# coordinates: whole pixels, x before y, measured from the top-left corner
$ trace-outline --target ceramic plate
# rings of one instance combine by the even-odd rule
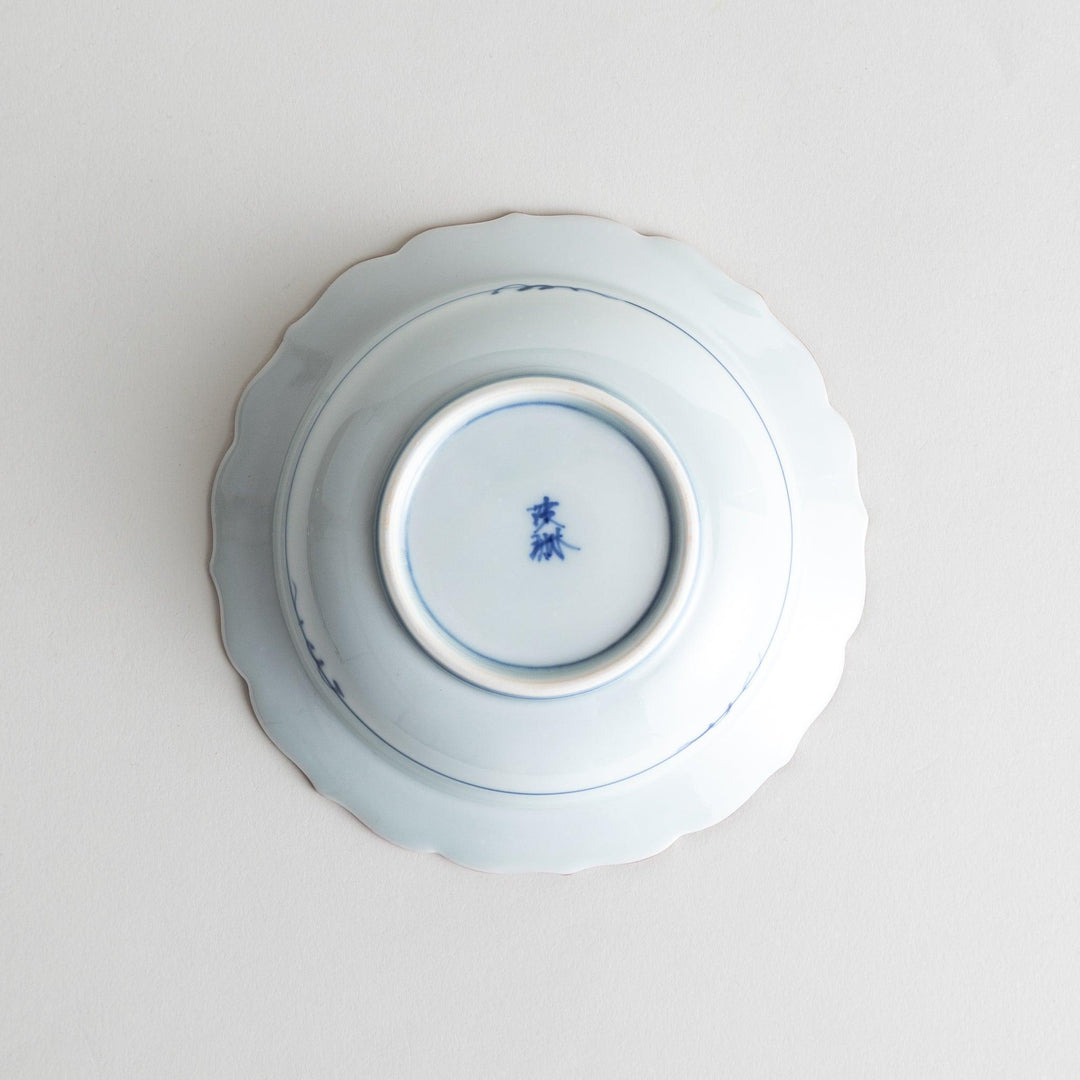
[[[213,575],[220,592],[225,642],[266,732],[318,787],[387,839],[482,869],[559,871],[642,858],[730,813],[785,761],[834,690],[863,599],[865,520],[850,433],[829,405],[814,361],[751,291],[735,284],[688,247],[595,218],[517,216],[424,232],[396,253],[349,268],[284,336],[282,346],[241,398],[234,440],[215,483]]]

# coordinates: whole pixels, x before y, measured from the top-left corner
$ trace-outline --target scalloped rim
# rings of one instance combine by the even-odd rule
[[[216,474],[210,501],[214,541],[210,569],[220,602],[222,637],[229,660],[247,682],[253,708],[264,731],[323,794],[344,806],[380,836],[408,849],[436,852],[461,865],[489,871],[571,871],[649,857],[684,835],[724,819],[791,758],[802,736],[836,690],[843,666],[845,645],[861,616],[864,598],[866,513],[859,494],[853,438],[843,421],[828,404],[820,374],[806,349],[774,319],[759,295],[733,282],[695,251],[667,237],[645,236],[605,218],[511,214],[488,221],[426,230],[394,253],[356,264],[337,277],[307,313],[289,327],[274,355],[245,388],[237,408],[233,439]],[[280,473],[294,432],[320,384],[357,344],[394,319],[380,299],[407,311],[410,284],[415,304],[428,300],[432,274],[456,285],[490,276],[498,254],[523,262],[557,259],[558,233],[568,228],[588,238],[616,269],[602,282],[631,296],[652,274],[664,276],[691,287],[712,309],[688,311],[669,304],[674,316],[734,355],[756,403],[766,399],[800,503],[800,545],[793,567],[794,596],[756,685],[695,746],[657,769],[614,786],[572,796],[498,796],[433,778],[346,725],[313,686],[277,603],[271,527]],[[769,365],[749,363],[731,348],[725,322],[748,323],[771,338]]]

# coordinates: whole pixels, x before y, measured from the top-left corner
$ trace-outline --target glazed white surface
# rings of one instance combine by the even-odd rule
[[[644,660],[663,643],[689,603],[700,565],[700,515],[692,483],[681,460],[662,434],[623,398],[579,379],[531,374],[544,364],[582,365],[582,354],[533,347],[487,358],[489,382],[463,392],[425,421],[396,458],[380,497],[376,526],[377,570],[395,613],[421,648],[442,667],[484,691],[526,698],[561,698],[603,688]],[[536,550],[532,540],[545,530],[523,530],[523,512],[532,525],[536,508],[551,509],[561,538],[563,526],[556,518],[572,514],[571,532],[553,553],[542,538]],[[490,313],[471,326],[473,349],[483,355]],[[435,405],[420,385],[412,404],[422,418]],[[498,290],[497,308],[518,291]],[[484,736],[497,757],[499,737]],[[538,706],[529,724],[545,722]],[[558,501],[539,494],[557,489]]]
[[[408,560],[425,603],[454,636],[471,649],[507,663],[537,667],[569,664],[603,651],[627,635],[648,610],[663,580],[669,552],[669,522],[662,489],[647,461],[636,447],[612,426],[584,412],[540,403],[494,413],[454,435],[424,472],[409,514]],[[539,560],[522,558],[532,549],[529,506],[541,506],[549,490],[559,494],[550,512],[570,521],[558,556],[565,569],[547,573]]]
[[[5,484],[0,536],[0,1075],[21,1078],[478,1078],[714,1077],[825,1080],[1071,1077],[1078,1075],[1077,767],[1078,519],[1075,329],[1080,257],[1075,237],[1079,10],[1075,4],[722,1],[493,3],[128,3],[5,4],[3,51],[0,458]],[[513,208],[607,214],[643,231],[688,239],[727,274],[758,291],[813,354],[859,448],[860,486],[870,513],[868,601],[838,690],[793,757],[738,813],[641,863],[562,876],[479,874],[389,845],[317,792],[264,734],[217,634],[217,598],[209,577],[208,487],[232,436],[237,397],[294,323],[344,268],[438,224],[490,217]]]
[[[248,388],[238,411],[237,438],[215,481],[213,574],[221,595],[225,641],[265,729],[318,787],[389,839],[484,870],[569,870],[642,858],[732,812],[786,759],[836,687],[846,642],[863,608],[865,514],[858,493],[852,436],[827,402],[810,354],[770,315],[760,298],[707,264],[691,248],[598,218],[516,216],[427,231],[393,255],[350,268],[287,334],[278,353]],[[385,597],[371,538],[384,479],[406,437],[440,402],[496,378],[557,375],[605,387],[666,434],[690,477],[702,547],[686,603],[661,645],[621,675],[589,690],[540,701],[494,692],[452,674],[415,645]]]

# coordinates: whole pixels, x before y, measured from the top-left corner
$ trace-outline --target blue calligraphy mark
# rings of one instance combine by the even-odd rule
[[[563,561],[567,550],[581,550],[578,546],[569,543],[564,537],[565,526],[555,519],[555,508],[560,504],[544,495],[541,501],[526,509],[531,516],[533,528],[529,558],[534,561],[550,561],[554,556]]]

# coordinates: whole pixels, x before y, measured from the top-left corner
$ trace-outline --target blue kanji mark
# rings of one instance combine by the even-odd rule
[[[534,561],[549,561],[553,556],[563,561],[567,550],[580,550],[580,548],[566,541],[563,534],[566,527],[555,519],[555,509],[560,503],[544,495],[539,503],[527,508],[532,520],[531,548],[529,558]]]

